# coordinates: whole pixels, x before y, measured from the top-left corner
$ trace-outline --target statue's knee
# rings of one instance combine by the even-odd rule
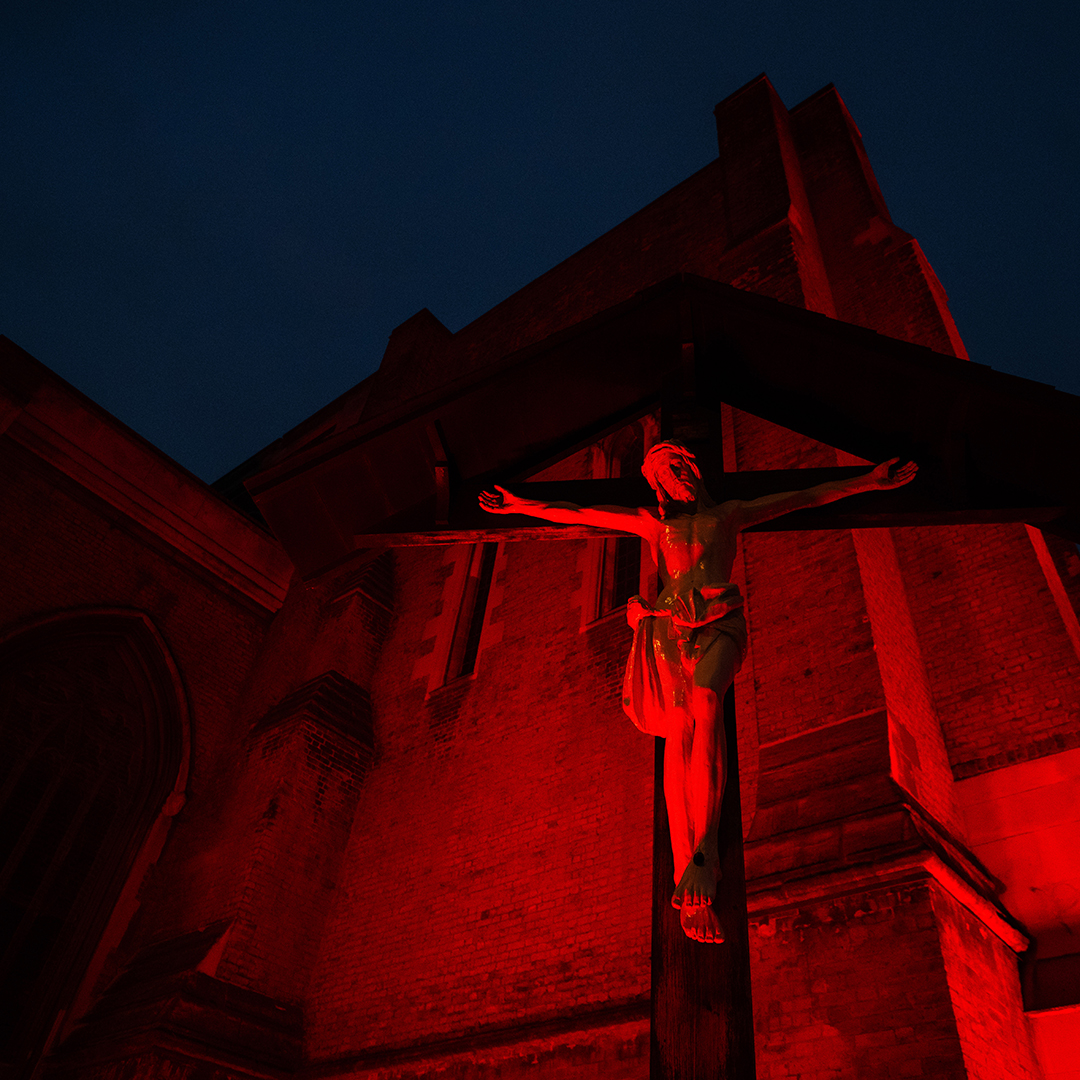
[[[704,727],[719,727],[722,723],[722,705],[723,699],[714,691],[706,687],[696,688],[693,699],[694,727],[699,730]]]

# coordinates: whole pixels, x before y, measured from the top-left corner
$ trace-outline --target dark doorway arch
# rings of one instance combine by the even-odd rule
[[[41,1053],[61,1011],[69,1007],[144,839],[186,764],[186,710],[177,672],[162,639],[147,616],[133,611],[95,610],[68,613],[42,621],[0,640],[0,1077],[24,1075]]]

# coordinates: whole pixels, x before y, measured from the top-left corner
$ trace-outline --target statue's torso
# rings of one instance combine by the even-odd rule
[[[705,618],[709,605],[717,586],[730,582],[737,541],[736,502],[729,502],[690,514],[682,514],[659,520],[656,554],[663,587],[656,606],[682,610],[684,618],[694,621]]]

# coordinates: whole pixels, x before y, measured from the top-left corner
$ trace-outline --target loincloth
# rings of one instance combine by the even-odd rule
[[[735,671],[741,665],[747,642],[747,630],[742,608],[743,600],[737,586],[724,584],[706,589],[686,600],[679,598],[663,609],[651,608],[639,597],[632,598],[628,605],[628,620],[634,628],[634,638],[624,675],[623,707],[636,726],[647,734],[666,735],[676,715],[686,711],[693,685],[708,686],[708,673],[715,671],[715,654],[724,641],[733,641],[738,650]]]

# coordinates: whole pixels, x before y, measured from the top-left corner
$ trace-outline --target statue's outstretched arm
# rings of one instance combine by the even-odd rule
[[[561,524],[578,524],[620,532],[630,532],[650,540],[656,529],[656,520],[646,510],[616,506],[599,506],[583,507],[567,502],[546,502],[522,498],[496,485],[494,491],[485,491],[479,495],[479,505],[490,514],[521,514]]]
[[[912,461],[895,468],[899,459],[894,458],[880,464],[864,475],[841,481],[829,481],[801,491],[783,492],[740,503],[738,510],[739,529],[743,529],[800,509],[823,505],[858,493],[875,490],[886,490],[902,486],[913,481],[919,467]]]

